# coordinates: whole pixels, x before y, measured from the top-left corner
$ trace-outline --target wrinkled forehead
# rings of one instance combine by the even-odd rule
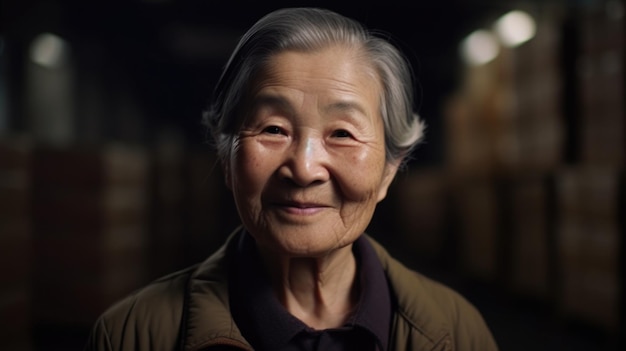
[[[362,45],[352,44],[330,44],[319,47],[304,49],[282,49],[271,54],[260,60],[250,76],[247,86],[247,92],[256,90],[266,77],[279,74],[285,74],[289,67],[286,67],[284,58],[288,56],[292,59],[287,61],[294,66],[298,64],[298,57],[304,60],[307,57],[317,57],[320,59],[332,58],[330,61],[326,60],[327,64],[327,71],[319,71],[319,75],[322,76],[329,71],[335,70],[341,65],[354,67],[358,67],[359,72],[368,76],[368,85],[377,85],[379,88],[381,84],[381,77],[378,69],[374,61]]]
[[[328,94],[339,94],[352,95],[357,97],[367,95],[369,104],[379,105],[382,88],[380,78],[373,68],[370,60],[366,59],[360,51],[342,46],[331,46],[320,49],[309,51],[284,50],[271,56],[258,69],[250,80],[247,89],[248,97],[254,96],[261,90],[274,86],[292,87],[297,89],[313,91],[321,96]]]

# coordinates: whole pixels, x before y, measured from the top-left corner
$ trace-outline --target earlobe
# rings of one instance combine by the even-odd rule
[[[399,161],[387,162],[386,164],[382,180],[380,186],[378,194],[377,202],[381,201],[386,197],[388,189],[392,182],[400,166],[401,160],[397,160]]]

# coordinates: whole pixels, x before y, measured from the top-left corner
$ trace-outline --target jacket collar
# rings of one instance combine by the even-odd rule
[[[391,286],[392,293],[396,300],[397,309],[396,317],[401,316],[433,344],[435,344],[445,337],[449,335],[451,328],[444,313],[438,310],[440,303],[433,298],[433,293],[426,290],[427,288],[424,282],[427,278],[409,269],[401,263],[389,255],[385,248],[384,248],[373,239],[368,237],[381,262]],[[451,299],[450,303],[454,303]]]
[[[186,303],[186,316],[183,327],[184,333],[183,337],[185,350],[200,350],[213,345],[230,345],[246,350],[252,350],[252,348],[244,338],[234,322],[229,309],[228,286],[228,260],[235,247],[241,228],[237,228],[229,237],[225,244],[215,253],[202,263],[190,278]]]
[[[236,346],[244,350],[252,350],[252,348],[242,335],[240,330],[235,324],[229,309],[228,278],[228,261],[236,247],[238,238],[242,231],[241,227],[233,232],[223,246],[200,265],[190,278],[186,303],[186,314],[183,339],[186,350],[199,350],[216,344]],[[432,310],[437,304],[421,284],[421,279],[425,279],[407,268],[399,262],[391,257],[383,247],[371,238],[367,237],[375,251],[387,275],[397,302],[398,313],[424,335],[428,339],[435,343],[447,335],[450,329],[441,313],[437,313]]]
[[[275,350],[282,349],[291,342],[296,335],[303,333],[310,335],[314,330],[289,313],[280,303],[272,288],[262,264],[255,241],[248,233],[240,236],[236,261],[232,265],[233,273],[229,295],[233,304],[231,311],[240,328],[253,345],[264,350]],[[379,259],[367,238],[361,235],[353,244],[352,250],[358,266],[358,282],[361,293],[357,304],[349,317],[341,327],[328,329],[351,329],[362,332],[360,339],[364,339],[369,334],[372,342],[377,342],[380,350],[386,350],[389,338],[389,328],[392,312],[392,304],[387,279]]]

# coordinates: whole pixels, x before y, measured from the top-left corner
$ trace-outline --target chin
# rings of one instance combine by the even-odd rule
[[[326,238],[319,237],[319,233],[324,231],[316,231],[317,234],[307,233],[300,231],[288,231],[283,236],[278,233],[264,238],[255,236],[258,245],[275,254],[291,257],[323,257],[334,251],[350,245],[359,237],[357,236],[348,238],[345,236],[339,240],[334,236],[324,237]]]

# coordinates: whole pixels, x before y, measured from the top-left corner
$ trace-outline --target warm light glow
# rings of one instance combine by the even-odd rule
[[[66,53],[66,45],[63,39],[51,33],[43,33],[36,37],[34,41],[32,42],[30,50],[30,57],[32,61],[42,66],[51,68],[59,66],[62,62]]]
[[[607,2],[605,6],[607,15],[610,19],[615,20],[621,20],[624,16],[624,5],[618,0],[612,0]]]
[[[522,11],[516,10],[508,13],[501,17],[495,24],[495,30],[503,44],[509,47],[514,47],[518,46],[534,37],[536,30],[536,25],[534,20],[530,15]]]
[[[471,65],[483,65],[495,59],[499,52],[499,47],[497,41],[492,33],[486,30],[477,30],[468,36],[461,44],[461,51],[464,61]]]

